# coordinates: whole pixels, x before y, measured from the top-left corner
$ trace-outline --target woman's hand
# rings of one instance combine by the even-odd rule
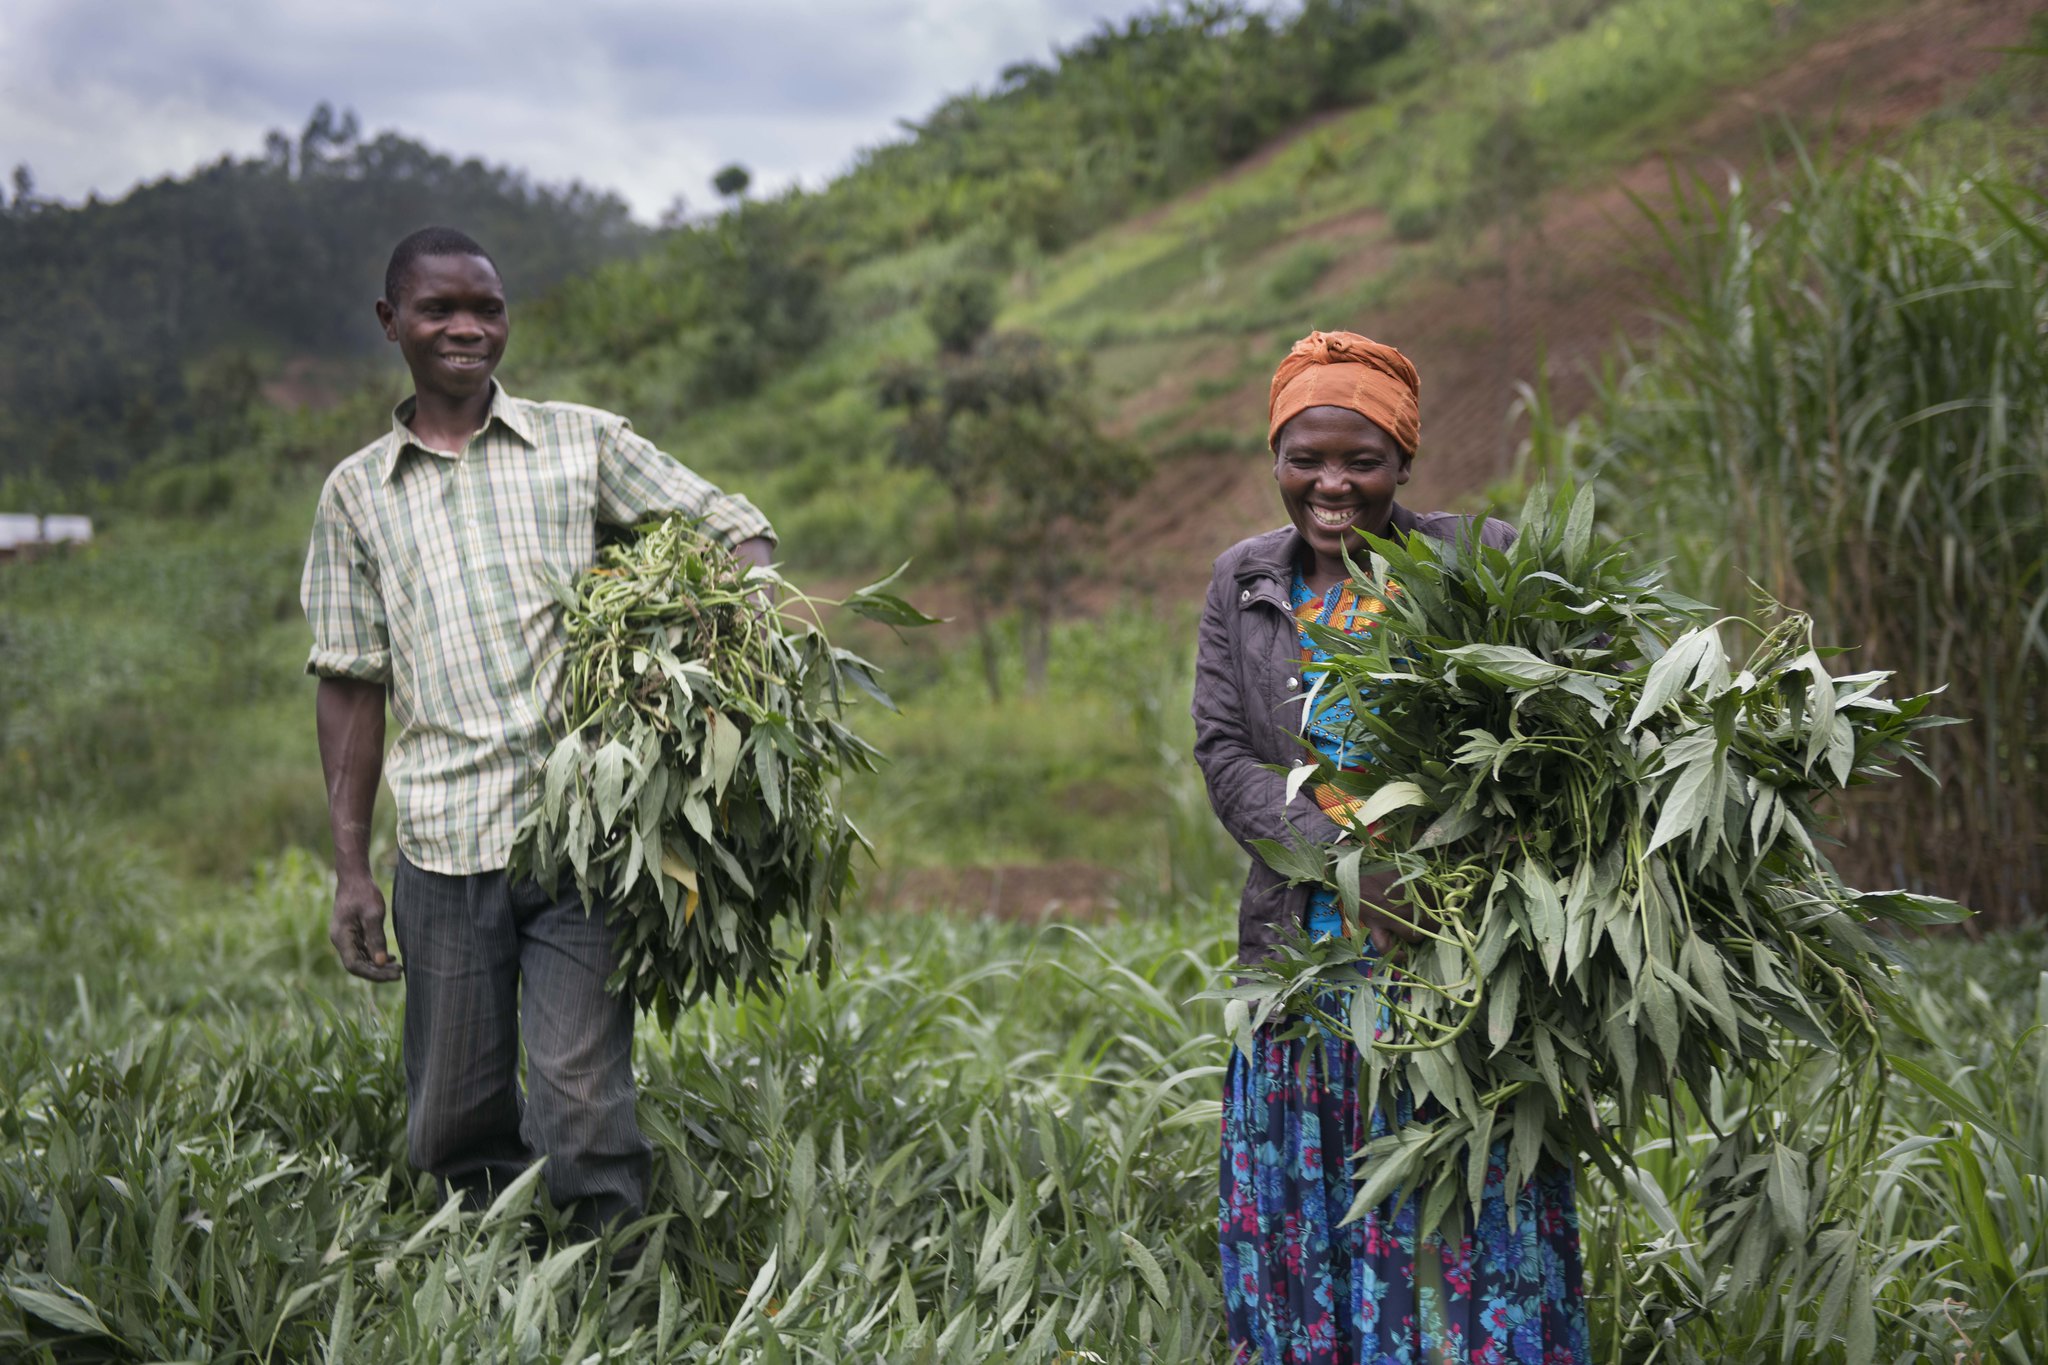
[[[1427,907],[1418,905],[1413,896],[1414,883],[1397,889],[1398,874],[1389,872],[1360,877],[1360,919],[1377,953],[1385,956],[1399,943],[1414,943],[1424,936],[1415,921],[1416,914],[1427,914]]]

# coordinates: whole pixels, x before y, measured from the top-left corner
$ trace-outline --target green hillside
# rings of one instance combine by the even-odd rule
[[[1625,236],[1590,234],[1590,265],[1545,221],[1628,187],[1644,152],[1676,144],[1759,91],[1819,125],[1842,113],[1845,80],[1885,89],[1881,64],[1943,52],[1959,76],[1893,117],[1935,116],[1981,140],[2028,119],[2023,80],[1997,75],[1992,43],[2025,37],[2023,6],[1808,4],[1794,11],[1750,0],[1379,7],[1311,4],[1284,21],[1220,8],[1166,11],[1096,35],[1048,69],[1012,70],[994,92],[960,97],[822,192],[748,203],[528,302],[513,272],[517,328],[504,376],[514,391],[614,406],[676,454],[769,509],[799,581],[846,580],[913,559],[929,600],[963,617],[962,564],[939,483],[903,461],[878,380],[892,362],[925,363],[935,350],[926,307],[947,285],[982,279],[996,289],[998,335],[1028,329],[1089,358],[1093,407],[1150,479],[1141,495],[1086,536],[1061,616],[1103,615],[1114,625],[1059,625],[1045,685],[1023,696],[1022,625],[997,601],[993,634],[1007,699],[991,706],[959,623],[906,642],[860,639],[894,667],[911,714],[868,722],[900,761],[870,789],[869,827],[885,849],[885,878],[929,864],[1130,866],[1135,841],[1149,882],[1213,839],[1184,755],[1185,615],[1217,549],[1273,517],[1256,462],[1265,379],[1280,348],[1307,326],[1359,326],[1401,339],[1424,363],[1427,420],[1416,497],[1471,497],[1493,476],[1493,436],[1549,320],[1605,343],[1638,304],[1609,257]],[[0,755],[27,805],[82,802],[195,872],[236,875],[281,844],[325,847],[300,664],[295,572],[312,494],[327,467],[378,431],[399,388],[388,367],[314,406],[293,409],[245,395],[149,451],[125,480],[83,485],[0,478],[0,505],[76,506],[100,514],[103,543],[83,560],[6,576],[10,659]],[[1507,368],[1459,309],[1492,321],[1504,246],[1548,261],[1518,304],[1529,326]],[[1003,197],[1071,163],[1076,209],[1049,235]],[[1278,139],[1187,139],[1250,99],[1260,134],[1305,119]],[[263,172],[231,166],[188,185],[141,190],[124,210]],[[1753,113],[1721,130],[1719,146],[1753,156],[1760,143]],[[1504,147],[1524,166],[1506,209],[1493,170]],[[1068,894],[1101,895],[1108,883],[1084,871]],[[1144,178],[1086,167],[1153,165]],[[1344,71],[1305,86],[1294,71]],[[1136,811],[1140,833],[1103,817]],[[1156,90],[1124,110],[1118,91]],[[1598,299],[1589,319],[1564,305]]]
[[[917,544],[931,489],[890,465],[890,422],[878,404],[873,376],[885,359],[928,355],[934,343],[919,310],[933,287],[964,274],[1001,282],[1000,328],[1025,328],[1092,354],[1099,390],[1141,450],[1157,457],[1258,447],[1256,391],[1287,340],[1312,326],[1370,326],[1403,292],[1497,268],[1499,221],[1527,230],[1541,195],[1588,184],[1662,144],[1719,94],[1892,7],[1843,1],[1788,9],[1760,0],[1563,0],[1546,5],[1309,6],[1280,27],[1234,11],[1194,9],[1098,36],[1046,73],[943,106],[910,143],[879,152],[823,193],[746,206],[706,235],[690,233],[560,290],[535,318],[549,339],[514,365],[514,380],[625,410],[690,460],[756,488],[778,511],[796,561],[849,572]],[[1359,58],[1342,92],[1306,99],[1297,64],[1263,64],[1254,55],[1317,48],[1316,26],[1334,26]],[[818,300],[802,324],[755,340],[737,318],[787,318],[762,261],[779,266],[792,296]],[[1049,233],[1028,196],[1051,176],[1084,211]],[[1229,121],[1243,99],[1266,114],[1258,140],[1197,139],[1187,132]],[[1263,81],[1291,93],[1262,102],[1238,93]],[[1174,71],[1158,93],[1130,69]],[[737,352],[750,358],[737,387],[723,371]],[[721,277],[718,257],[747,264],[743,279]],[[1497,382],[1485,401],[1503,412],[1513,392]],[[896,239],[865,224],[915,222]]]

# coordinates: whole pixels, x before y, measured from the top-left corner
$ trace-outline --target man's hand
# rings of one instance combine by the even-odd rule
[[[366,879],[353,879],[338,884],[329,936],[346,970],[354,975],[375,982],[399,981],[403,972],[402,965],[391,958],[385,930],[386,911],[382,895],[374,882]]]
[[[765,537],[755,537],[733,546],[733,555],[743,565],[765,569],[772,567],[775,547],[775,542]],[[774,604],[774,592],[770,585],[764,584],[751,597],[752,604],[765,615]]]
[[[385,932],[385,903],[370,871],[369,842],[374,803],[381,772],[385,718],[385,686],[357,679],[323,678],[318,688],[317,713],[318,742],[326,779],[337,882],[330,937],[347,971],[377,983],[398,980],[403,969],[391,959]]]

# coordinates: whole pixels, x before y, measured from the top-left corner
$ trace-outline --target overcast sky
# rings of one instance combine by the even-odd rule
[[[699,210],[716,201],[707,180],[723,163],[741,161],[769,191],[795,180],[814,186],[847,167],[856,151],[895,136],[897,119],[923,117],[943,95],[991,83],[1003,66],[1076,41],[1102,21],[1154,7],[1136,0],[520,0],[459,4],[391,0],[0,0],[0,169],[29,164],[40,194],[76,201],[93,191],[115,198],[138,182],[187,171],[224,153],[255,155],[268,129],[298,132],[319,100],[357,111],[366,134],[394,129],[442,151],[522,167],[549,183],[577,179],[624,194],[640,217],[651,221],[678,193]]]

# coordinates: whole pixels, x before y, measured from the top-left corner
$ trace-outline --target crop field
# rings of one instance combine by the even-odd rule
[[[405,1169],[396,999],[343,977],[325,940],[326,872],[299,854],[269,864],[246,891],[196,901],[144,861],[88,857],[80,829],[36,820],[5,835],[0,958],[0,1356],[22,1361],[1185,1361],[1222,1359],[1213,1226],[1221,1011],[1190,997],[1214,984],[1231,948],[1228,899],[1188,900],[1085,927],[1007,925],[948,917],[853,916],[838,971],[777,1001],[698,1006],[665,1032],[641,1023],[642,1122],[657,1148],[654,1240],[636,1270],[615,1271],[608,1247],[547,1240],[554,1221],[525,1181],[483,1216],[457,1213]],[[2039,1250],[2048,1234],[2048,944],[2029,934],[1911,946],[1907,954],[1924,1037],[1895,1029],[1891,1042],[1954,1087],[1943,1103],[1894,1080],[1871,1225],[1883,1359],[2031,1361],[2048,1347]],[[1712,1307],[1663,1338],[1639,1323],[1708,1298],[1686,1214],[1646,1186],[1624,1200],[1582,1176],[1588,1273],[1600,1359],[1778,1359],[1784,1313],[1809,1320],[1848,1285],[1809,1285]],[[1646,1166],[1675,1189],[1689,1168],[1690,1143],[1653,1127]],[[1841,1359],[1841,1347],[1801,1339],[1790,1359]]]

